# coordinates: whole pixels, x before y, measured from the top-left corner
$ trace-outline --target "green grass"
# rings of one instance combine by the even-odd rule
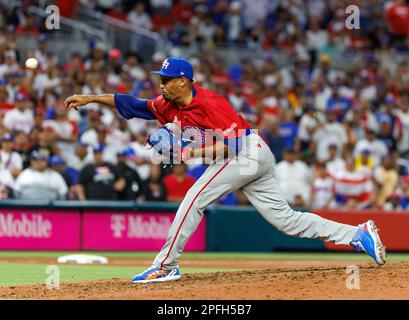
[[[221,259],[225,258],[234,259],[280,259],[303,260],[346,260],[367,259],[366,255],[354,253],[332,252],[274,252],[270,253],[226,252],[184,252],[181,258],[200,258]],[[61,251],[0,251],[0,259],[13,258],[48,258],[52,259],[64,255],[76,253],[86,253],[104,256],[108,258],[123,258],[127,259],[136,258],[152,259],[156,256],[157,252],[139,252],[97,251],[88,252],[84,251],[79,252]],[[409,253],[393,253],[388,255],[388,259],[395,260],[409,260]]]
[[[66,282],[71,282],[87,280],[98,280],[118,278],[123,279],[130,279],[132,276],[141,272],[146,268],[146,266],[134,267],[113,266],[65,265],[57,265],[59,269],[61,283]],[[46,270],[49,265],[43,264],[35,264],[9,263],[7,264],[0,264],[0,286],[10,286],[28,284],[45,284],[46,279],[51,275],[46,273]],[[209,268],[194,269],[190,268],[181,269],[183,273],[200,273],[221,271],[219,269]],[[227,269],[223,271],[233,271],[237,269]]]
[[[344,260],[351,260],[370,261],[370,259],[366,254],[348,253],[287,253],[184,253],[181,260],[182,264],[181,273],[202,273],[220,271],[230,271],[241,270],[240,268],[234,269],[192,268],[183,268],[183,258],[202,258],[257,259],[315,260],[325,260],[329,261]],[[58,264],[61,282],[91,280],[97,280],[117,278],[128,279],[134,275],[144,270],[148,266],[131,266],[77,265],[64,265]],[[0,263],[0,286],[7,286],[29,284],[44,284],[49,274],[46,273],[47,264],[7,263]],[[44,258],[55,259],[60,256],[69,254],[75,252],[45,252],[33,251],[29,252],[25,251],[0,251],[0,258]],[[111,258],[143,258],[151,260],[155,257],[156,252],[92,252],[92,254],[96,254]],[[394,253],[388,255],[388,260],[402,260],[409,261],[409,254]]]

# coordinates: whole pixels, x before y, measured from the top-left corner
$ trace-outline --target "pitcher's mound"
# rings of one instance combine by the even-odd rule
[[[0,291],[0,298],[49,299],[133,299],[146,300],[150,299],[165,300],[191,299],[195,300],[218,299],[226,300],[277,299],[409,299],[409,262],[389,262],[380,268],[372,263],[358,264],[354,266],[339,263],[333,264],[325,262],[319,265],[298,267],[277,267],[265,269],[231,272],[221,272],[201,274],[182,274],[181,280],[167,283],[132,284],[129,279],[118,279],[95,281],[87,281],[72,283],[62,283],[59,290],[49,290],[43,285],[29,285],[10,287],[2,287]]]

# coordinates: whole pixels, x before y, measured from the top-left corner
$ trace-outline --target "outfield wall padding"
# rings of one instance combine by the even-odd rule
[[[325,246],[321,241],[312,239],[301,239],[285,235],[274,228],[253,208],[229,208],[225,207],[208,210],[207,215],[207,251],[219,251],[238,252],[242,251],[249,252],[295,251],[310,251],[325,250]]]
[[[4,200],[0,202],[0,250],[159,250],[165,242],[166,236],[179,204],[173,203],[162,203],[127,201],[49,201]],[[285,235],[274,228],[251,207],[212,207],[206,210],[204,218],[198,228],[186,246],[186,251],[239,251],[253,252],[294,251],[351,250],[350,246],[338,246],[312,239],[297,238]],[[380,236],[388,251],[409,251],[409,212],[388,212],[373,210],[350,212],[329,210],[314,212],[325,218],[342,223],[357,225],[370,219],[374,220],[380,230]]]
[[[374,221],[379,230],[379,234],[383,243],[386,247],[388,251],[409,251],[409,212],[388,212],[376,210],[360,211],[349,212],[341,211],[326,211],[320,211],[316,213],[322,216],[322,217],[342,223],[353,225],[357,225],[371,219]],[[338,251],[351,250],[350,246],[337,246],[331,243],[326,243],[327,250],[334,250]]]

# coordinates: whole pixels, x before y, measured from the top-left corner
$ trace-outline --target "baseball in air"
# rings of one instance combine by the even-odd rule
[[[25,64],[26,68],[31,69],[36,69],[38,65],[38,60],[35,58],[28,58],[25,62]]]

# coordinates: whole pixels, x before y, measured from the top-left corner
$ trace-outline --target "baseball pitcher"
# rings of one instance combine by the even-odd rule
[[[172,124],[177,120],[182,133],[187,127],[205,131],[210,129],[222,135],[223,139],[213,139],[213,145],[196,143],[191,147],[178,144],[179,148],[168,148],[173,152],[179,152],[180,156],[174,158],[184,161],[191,157],[201,157],[207,153],[202,150],[211,148],[211,154],[216,155],[204,173],[189,190],[179,207],[165,244],[154,260],[152,266],[142,273],[133,277],[131,282],[140,283],[180,280],[178,261],[185,245],[201,221],[205,208],[220,197],[234,190],[241,189],[261,215],[273,226],[287,235],[331,241],[337,244],[350,245],[360,252],[367,252],[380,266],[386,262],[386,251],[380,239],[374,222],[370,220],[357,226],[348,225],[330,221],[312,213],[294,211],[284,199],[278,185],[274,168],[275,159],[269,148],[263,140],[233,108],[226,98],[207,89],[198,86],[193,82],[194,71],[190,62],[180,57],[169,57],[163,63],[160,71],[151,72],[161,78],[160,90],[161,95],[152,100],[144,100],[127,94],[73,95],[65,100],[66,107],[75,109],[93,102],[107,105],[116,109],[123,118],[128,119],[135,117],[150,120],[158,120],[162,126],[167,125],[166,132],[176,135],[172,141],[180,140],[168,124]],[[155,145],[157,141],[149,144]]]

